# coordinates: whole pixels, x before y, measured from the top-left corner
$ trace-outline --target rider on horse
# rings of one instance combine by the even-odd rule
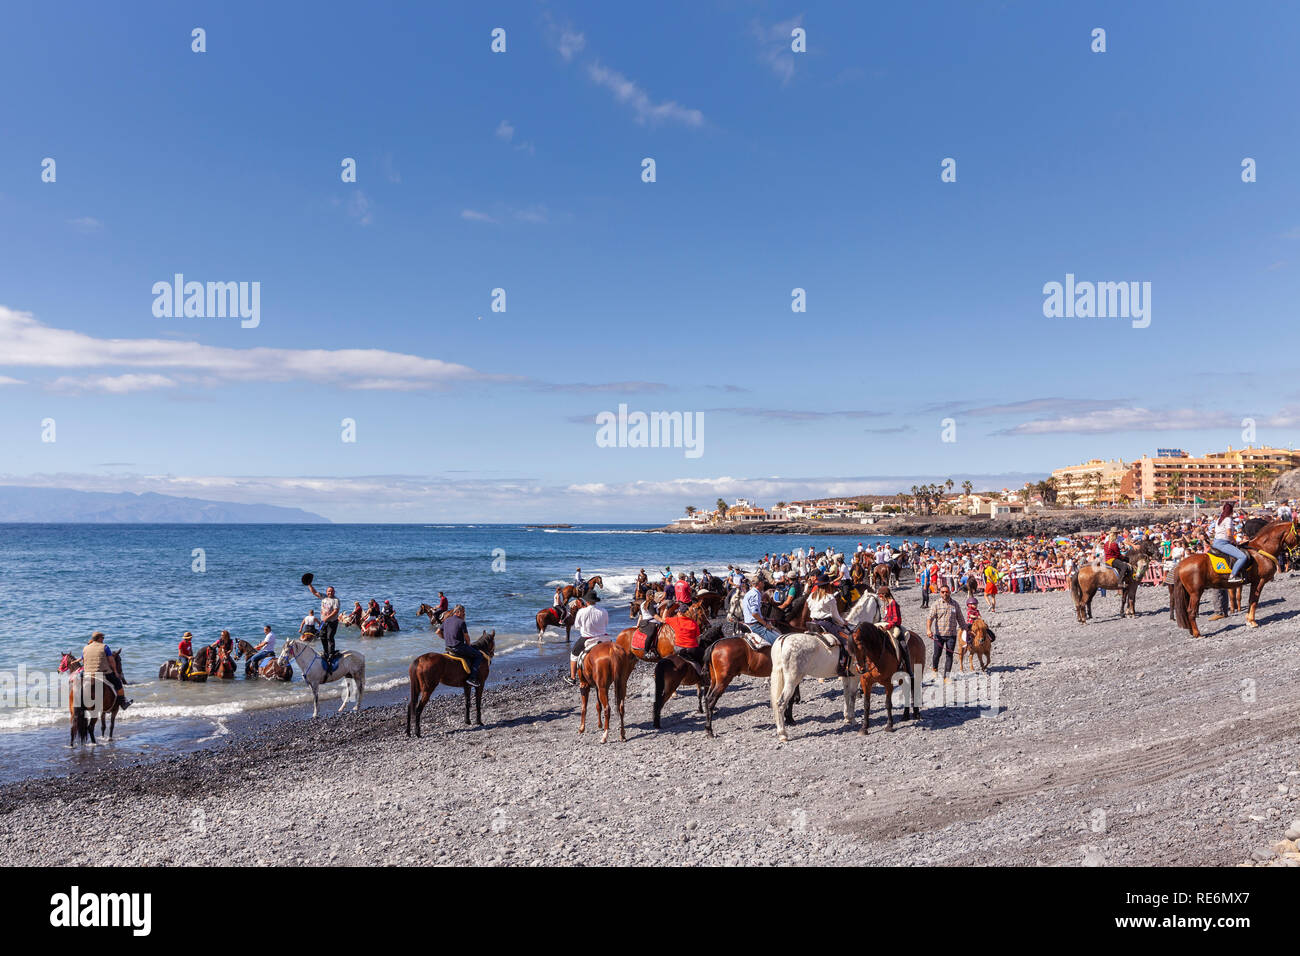
[[[851,657],[848,645],[849,627],[839,611],[835,594],[831,587],[828,575],[824,572],[818,572],[814,579],[814,585],[806,600],[811,621],[818,625],[822,631],[835,636],[839,643],[839,672],[841,676],[846,675]]]
[[[1248,554],[1236,546],[1233,540],[1233,523],[1232,519],[1233,505],[1229,502],[1224,502],[1219,519],[1212,524],[1210,535],[1212,541],[1211,548],[1235,560],[1227,584],[1240,584],[1244,583],[1241,573],[1249,558]]]
[[[447,654],[465,660],[469,667],[465,683],[472,687],[481,687],[482,683],[478,677],[478,668],[481,658],[481,654],[468,639],[464,606],[458,604],[441,622],[437,630],[444,640]]]
[[[321,624],[319,633],[322,652],[322,660],[327,676],[334,668],[336,655],[335,646],[335,635],[338,627],[339,601],[332,586],[328,586],[324,595],[317,591],[313,584],[308,583],[308,587],[312,594],[321,601]]]
[[[1118,542],[1118,527],[1112,527],[1103,547],[1103,558],[1106,564],[1112,567],[1118,579],[1118,588],[1121,593],[1126,591],[1131,570],[1130,566],[1122,557],[1120,546]]]
[[[192,638],[192,633],[186,630],[178,644],[178,676],[181,681],[188,678],[189,667],[193,657]]]
[[[572,685],[577,683],[576,669],[578,660],[583,652],[601,642],[610,640],[608,633],[608,612],[596,606],[600,599],[598,594],[594,590],[584,598],[585,605],[575,616],[575,626],[579,629],[580,639],[575,642],[571,652],[570,669],[567,682]]]
[[[87,677],[99,677],[105,680],[114,690],[118,700],[120,709],[125,710],[132,703],[124,697],[124,683],[111,651],[105,642],[105,634],[99,630],[91,634],[89,643],[83,648],[82,660],[83,666],[83,679]]]

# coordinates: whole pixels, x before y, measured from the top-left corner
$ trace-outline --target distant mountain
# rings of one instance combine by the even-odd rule
[[[329,519],[301,509],[261,504],[245,504],[221,502],[151,493],[118,493],[90,492],[56,488],[16,486],[0,486],[0,522],[17,523],[329,523]]]

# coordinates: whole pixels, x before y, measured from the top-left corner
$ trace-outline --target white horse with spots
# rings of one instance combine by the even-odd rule
[[[787,742],[786,723],[793,723],[792,702],[801,681],[807,677],[828,678],[839,677],[840,643],[832,634],[791,633],[780,636],[772,647],[771,699],[779,740]],[[846,724],[853,725],[861,671],[855,661],[851,661],[849,674],[841,678],[844,694],[844,717]]]
[[[343,697],[339,712],[343,711],[355,691],[354,713],[360,709],[364,692],[365,670],[365,659],[362,654],[350,650],[342,652],[334,670],[327,675],[322,658],[305,642],[295,639],[289,639],[279,657],[280,663],[285,663],[291,657],[302,673],[313,694],[313,718],[318,717],[319,699],[319,688],[320,684],[344,680]]]

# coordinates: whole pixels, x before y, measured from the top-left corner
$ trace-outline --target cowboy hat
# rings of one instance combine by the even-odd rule
[[[593,591],[584,596],[585,602],[589,605],[594,604],[600,601],[599,595]]]
[[[306,586],[310,586],[314,579],[314,575],[310,572],[302,575],[301,579],[301,583]]]

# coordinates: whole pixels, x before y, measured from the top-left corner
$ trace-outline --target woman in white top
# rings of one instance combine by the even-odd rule
[[[1218,520],[1212,524],[1210,534],[1213,548],[1223,554],[1234,559],[1231,575],[1228,583],[1232,584],[1245,583],[1240,573],[1248,559],[1247,554],[1233,543],[1233,526],[1232,517],[1233,507],[1231,503],[1225,502]]]

